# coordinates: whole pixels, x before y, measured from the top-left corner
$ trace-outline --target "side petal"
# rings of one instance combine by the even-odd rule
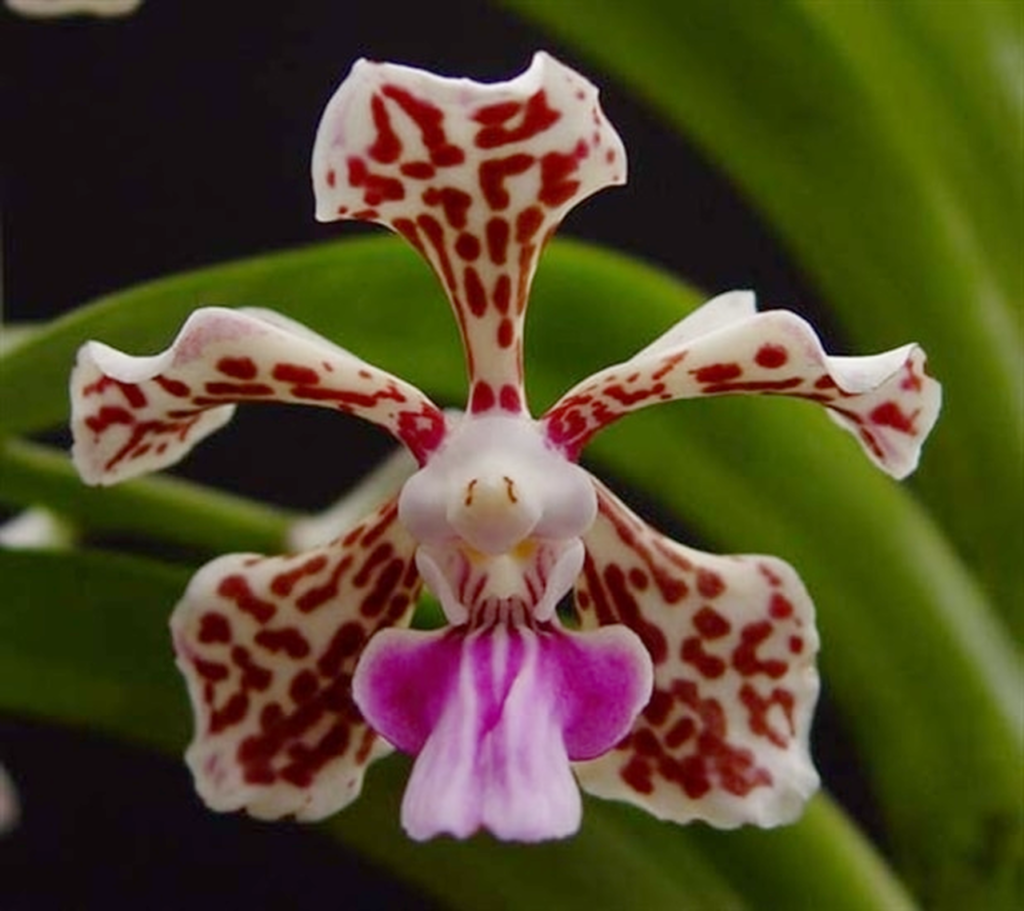
[[[74,462],[86,483],[108,485],[176,463],[197,443],[231,419],[234,403],[256,401],[294,402],[332,408],[370,420],[397,436],[421,463],[439,445],[445,430],[444,414],[419,390],[386,372],[372,366],[286,318],[270,312],[204,308],[192,313],[170,348],[155,356],[133,357],[94,340],[82,346],[70,382]]]
[[[359,60],[327,105],[318,132],[311,162],[318,220],[349,218],[374,221],[399,232],[424,256],[441,279],[457,317],[465,348],[471,385],[468,410],[474,414],[496,409],[517,413],[525,409],[522,372],[522,328],[528,293],[540,250],[570,207],[603,187],[626,182],[625,148],[599,108],[595,86],[545,53],[537,53],[529,69],[510,81],[488,84],[442,77],[404,66]]]
[[[882,469],[898,479],[910,474],[917,465],[921,446],[937,419],[941,404],[941,386],[926,373],[926,356],[921,348],[913,344],[868,357],[827,356],[810,324],[784,309],[755,313],[754,296],[748,292],[730,292],[708,302],[631,359],[598,372],[567,392],[543,417],[549,439],[574,458],[596,432],[627,413],[649,405],[677,399],[720,394],[769,394],[802,398],[825,406],[833,419],[857,438],[867,455]]]
[[[195,736],[185,755],[201,797],[218,812],[244,809],[260,819],[293,814],[300,820],[317,820],[345,806],[359,794],[364,768],[387,748],[363,720],[351,697],[351,678],[365,643],[382,627],[408,623],[420,585],[412,560],[415,544],[398,522],[394,499],[333,543],[300,555],[268,558],[255,555],[230,555],[211,562],[196,574],[170,620],[178,666],[186,678],[196,721]]]
[[[654,693],[629,736],[605,757],[576,766],[582,787],[598,796],[627,800],[660,817],[682,823],[698,818],[725,829],[745,823],[772,826],[794,820],[819,783],[808,750],[809,727],[820,684],[814,662],[819,645],[810,598],[792,568],[778,559],[761,556],[720,557],[701,553],[673,542],[641,521],[599,483],[599,515],[585,541],[589,556],[576,593],[583,628],[622,623],[635,630],[648,649],[654,664]]]

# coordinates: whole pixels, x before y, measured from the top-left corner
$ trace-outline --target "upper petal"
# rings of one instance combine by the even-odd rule
[[[772,394],[801,398],[824,405],[835,421],[855,435],[870,458],[888,473],[900,479],[915,470],[922,444],[937,419],[941,403],[941,385],[925,373],[925,352],[913,344],[868,357],[839,357],[826,355],[811,325],[796,315],[783,309],[756,313],[752,293],[732,292],[713,299],[627,361],[598,372],[567,392],[543,417],[550,440],[574,456],[598,430],[633,410],[670,400],[716,394]]]
[[[393,499],[331,544],[295,556],[270,558],[244,554],[229,555],[213,561],[196,574],[170,620],[178,666],[186,679],[195,716],[195,734],[186,756],[201,796],[211,808],[223,811],[243,808],[256,817],[270,818],[293,814],[299,819],[316,820],[334,812],[358,796],[366,766],[387,748],[364,722],[351,697],[352,674],[363,647],[380,627],[409,622],[420,583],[411,561],[415,544],[396,520],[397,509]]]
[[[367,363],[287,318],[273,312],[204,308],[192,313],[170,348],[155,356],[133,357],[94,340],[81,347],[70,382],[74,462],[85,482],[93,484],[110,484],[176,463],[198,442],[230,420],[236,401],[296,402],[332,408],[370,420],[397,436],[422,463],[444,437],[445,415],[417,388]]]
[[[488,84],[442,77],[404,66],[359,60],[326,107],[317,135],[312,164],[317,217],[324,221],[347,217],[375,221],[403,234],[427,260],[441,279],[457,316],[465,347],[472,386],[468,411],[483,412],[496,408],[515,413],[524,408],[522,373],[522,327],[529,287],[542,246],[570,207],[603,187],[626,181],[625,149],[598,106],[596,87],[542,51],[536,54],[529,69],[510,81]]]
[[[815,662],[818,645],[811,600],[793,569],[778,559],[762,556],[720,557],[698,552],[673,542],[644,523],[599,484],[599,515],[585,539],[588,558],[576,595],[583,626],[625,623],[640,636],[654,663],[654,692],[629,737],[602,758],[576,767],[583,788],[600,796],[629,800],[659,817],[681,822],[701,819],[723,828],[751,822],[765,827],[794,820],[819,782],[807,749],[810,724],[819,686]]]

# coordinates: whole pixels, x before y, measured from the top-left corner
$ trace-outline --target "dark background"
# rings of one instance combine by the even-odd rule
[[[149,0],[129,19],[24,20],[0,10],[0,56],[3,72],[2,204],[4,320],[12,322],[55,316],[99,295],[142,280],[235,257],[357,233],[359,226],[315,224],[307,169],[314,131],[323,105],[356,58],[363,55],[486,80],[507,79],[525,68],[534,50],[544,47],[600,84],[606,112],[624,138],[630,158],[630,186],[599,195],[570,216],[562,232],[597,240],[663,265],[711,292],[749,286],[763,300],[821,318],[814,293],[760,220],[714,167],[657,122],[652,113],[594,66],[505,12],[482,2],[355,2],[323,0],[263,4],[200,0]],[[53,730],[27,718],[0,722],[0,757],[20,786],[24,815],[20,829],[0,843],[0,909],[182,907],[306,908],[330,898],[348,909],[428,906],[312,830],[213,815],[200,807],[183,763],[114,744],[90,733]],[[242,416],[238,428],[213,438],[191,457],[182,472],[248,494],[303,508],[319,508],[341,493],[385,448],[381,435],[354,427],[314,408]],[[829,787],[870,825],[872,818],[846,744],[826,705],[816,731],[816,751]],[[305,441],[303,477],[296,479],[285,457],[245,458],[246,438],[271,429],[279,435]]]

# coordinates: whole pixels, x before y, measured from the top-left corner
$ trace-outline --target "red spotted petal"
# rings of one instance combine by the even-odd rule
[[[365,644],[380,627],[408,624],[420,585],[413,563],[415,544],[397,521],[397,508],[393,499],[372,516],[329,545],[295,556],[270,558],[244,554],[228,555],[209,563],[194,578],[170,620],[178,664],[186,679],[195,715],[195,735],[186,755],[200,794],[210,807],[221,812],[245,808],[253,816],[270,819],[292,814],[302,820],[319,820],[357,798],[366,766],[388,748],[365,723],[351,696],[352,673]]]
[[[514,413],[525,410],[522,371],[522,325],[530,285],[541,247],[570,208],[599,189],[626,181],[625,149],[600,109],[595,86],[545,53],[538,53],[527,71],[511,81],[489,84],[441,77],[405,66],[359,61],[328,104],[317,134],[312,166],[319,220],[350,218],[379,222],[403,235],[426,258],[441,279],[455,311],[465,345],[471,384],[469,411],[475,413],[498,409]]]
[[[819,782],[808,752],[809,727],[820,683],[814,662],[819,645],[810,598],[792,568],[776,558],[760,556],[721,557],[701,553],[675,543],[641,521],[599,483],[599,515],[585,539],[588,556],[576,594],[583,627],[624,623],[639,635],[654,661],[654,692],[629,736],[604,757],[576,767],[583,788],[603,797],[627,800],[659,817],[683,823],[697,818],[722,828],[747,823],[770,827],[794,820]]]
[[[631,359],[598,372],[567,392],[543,417],[550,440],[574,457],[597,431],[631,411],[664,401],[717,394],[763,394],[792,396],[824,405],[836,422],[855,435],[869,457],[885,471],[900,479],[915,469],[923,443],[937,419],[941,403],[941,385],[925,373],[925,352],[915,344],[868,357],[827,356],[811,326],[790,311],[776,310],[757,313],[752,293],[731,291],[708,302]]]
[[[443,414],[420,390],[356,357],[296,323],[272,312],[204,308],[192,313],[170,348],[152,357],[132,357],[96,341],[82,346],[71,380],[73,455],[78,471],[88,484],[110,484],[173,464],[189,452],[195,444],[230,420],[235,402],[292,402],[332,408],[370,420],[396,435],[421,462],[440,444],[446,426]]]

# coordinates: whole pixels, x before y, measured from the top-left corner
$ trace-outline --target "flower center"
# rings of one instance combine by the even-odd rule
[[[534,421],[525,417],[464,417],[426,466],[405,484],[399,502],[400,519],[419,544],[416,563],[427,585],[440,600],[450,622],[480,625],[500,619],[545,621],[551,618],[559,599],[570,590],[582,567],[583,549],[580,539],[596,515],[596,494],[586,473],[548,445]]]

